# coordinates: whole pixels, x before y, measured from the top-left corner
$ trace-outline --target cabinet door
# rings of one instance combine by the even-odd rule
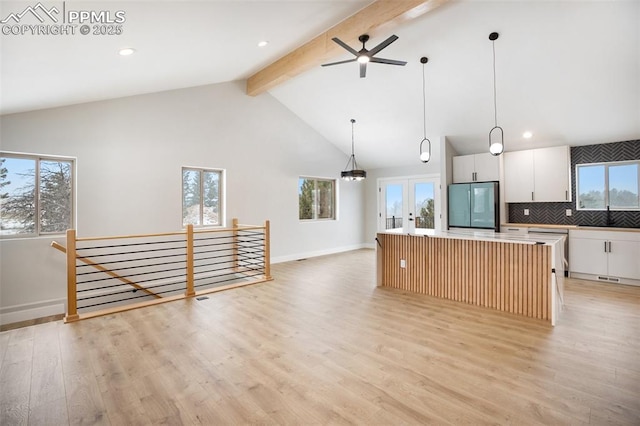
[[[639,262],[640,256],[640,243],[635,241],[622,241],[614,240],[610,242],[610,251],[608,254],[608,274],[609,276],[633,279],[640,279],[640,266]]]
[[[534,157],[534,201],[545,202],[562,202],[571,200],[571,193],[569,179],[570,173],[569,146],[554,147],[535,149],[533,153]]]
[[[474,155],[467,155],[463,156],[459,156],[453,157],[453,183],[462,183],[473,182],[474,172],[475,172],[474,165]]]
[[[587,239],[570,237],[570,245],[569,249],[570,257],[569,263],[571,272],[607,276],[607,260],[608,254],[605,250],[605,240],[593,239]]]
[[[476,154],[474,157],[476,177],[476,181],[482,182],[487,181],[499,181],[499,156],[494,156],[488,153],[484,153],[482,154]]]
[[[518,202],[529,202],[533,201],[534,184],[533,159],[533,150],[522,151],[506,152],[504,155],[504,170],[505,202],[511,203]]]

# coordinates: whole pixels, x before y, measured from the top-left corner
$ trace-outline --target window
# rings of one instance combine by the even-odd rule
[[[300,177],[299,180],[299,220],[314,220],[335,219],[336,204],[336,197],[335,192],[336,184],[335,180]]]
[[[74,199],[73,195],[74,181],[74,163],[73,159],[5,153],[0,153],[0,235],[7,236],[35,236],[46,234],[62,233],[69,229],[73,228]]]
[[[222,170],[194,168],[183,167],[182,172],[182,218],[183,226],[190,224],[197,226],[209,226],[222,225],[224,222],[223,211],[223,190],[224,186]]]
[[[607,208],[618,210],[640,210],[639,188],[640,184],[640,161],[615,162],[594,164],[580,164],[576,166],[577,210],[603,210]]]

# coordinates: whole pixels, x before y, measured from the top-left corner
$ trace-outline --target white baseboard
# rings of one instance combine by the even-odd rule
[[[272,264],[298,260],[308,258],[321,256],[340,253],[350,251],[366,248],[373,248],[375,247],[366,243],[361,243],[363,244],[359,244],[348,246],[346,246],[311,252],[299,253],[289,255],[273,257],[271,259]]]
[[[640,286],[640,280],[629,279],[623,278],[603,276],[582,273],[570,272],[568,277],[572,278],[588,280],[594,281],[602,283],[613,284],[622,284],[627,285]]]
[[[0,325],[5,325],[54,315],[65,314],[65,299],[56,299],[54,300],[50,300],[26,304],[20,305],[16,305],[0,308]]]

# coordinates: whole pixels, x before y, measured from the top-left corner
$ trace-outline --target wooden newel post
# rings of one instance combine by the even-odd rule
[[[186,252],[187,256],[186,267],[186,288],[185,295],[188,297],[195,296],[194,283],[194,238],[193,225],[189,223],[186,228]]]
[[[264,259],[265,279],[270,280],[272,279],[270,272],[270,221],[266,219],[265,223],[264,240]]]
[[[233,217],[232,222],[233,233],[232,256],[232,265],[234,272],[238,272],[239,269],[238,264],[238,230],[237,232],[238,224],[238,219]]]
[[[77,312],[76,271],[76,232],[73,228],[66,231],[66,242],[67,246],[66,251],[67,275],[67,314],[65,317],[65,322],[74,321],[80,319]]]

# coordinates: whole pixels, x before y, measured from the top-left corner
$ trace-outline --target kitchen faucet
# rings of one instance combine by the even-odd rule
[[[616,222],[612,220],[611,217],[610,207],[608,205],[607,207],[606,225],[606,226],[610,226],[614,224]]]

